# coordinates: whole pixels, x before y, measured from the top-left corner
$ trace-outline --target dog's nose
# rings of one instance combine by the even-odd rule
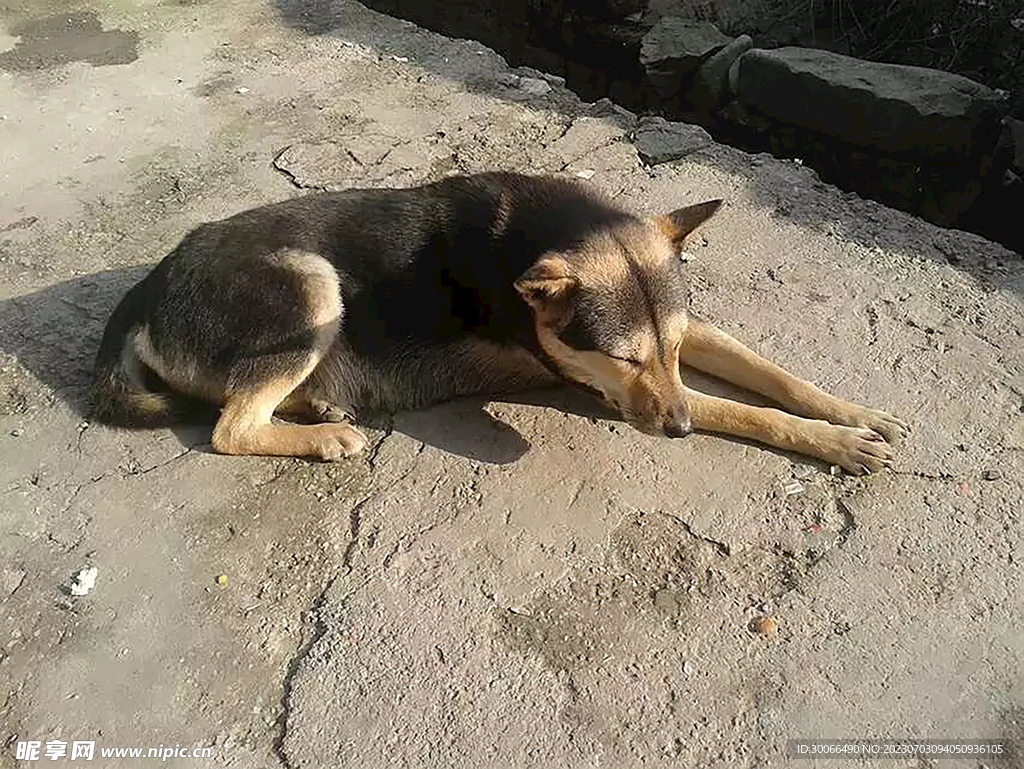
[[[687,409],[680,409],[669,416],[664,425],[665,434],[669,437],[676,438],[681,438],[686,436],[692,432],[690,417]]]
[[[673,438],[682,438],[690,434],[692,430],[689,420],[679,422],[673,421],[666,424],[664,428],[666,436]]]

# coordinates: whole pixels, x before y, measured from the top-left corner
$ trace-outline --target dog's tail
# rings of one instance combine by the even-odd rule
[[[96,358],[92,384],[90,418],[111,425],[130,428],[147,428],[168,426],[180,420],[185,410],[183,402],[175,394],[150,391],[145,387],[143,373],[145,369],[131,342],[132,333],[143,325],[148,279],[144,279],[130,290],[116,307],[105,329]]]

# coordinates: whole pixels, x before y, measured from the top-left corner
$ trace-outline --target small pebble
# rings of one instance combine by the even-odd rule
[[[226,574],[220,574],[215,579],[216,583],[220,586],[224,586],[228,583],[228,578]]]
[[[794,479],[786,483],[783,489],[787,497],[802,493],[805,490],[803,484],[799,481]]]
[[[758,634],[767,637],[773,636],[777,633],[778,627],[777,621],[772,616],[763,616],[754,620],[751,624],[751,629]]]
[[[983,472],[983,479],[990,481],[999,480],[1002,476],[1001,471],[994,469],[988,469]]]
[[[11,436],[15,437],[19,437],[23,434],[23,430],[19,428],[16,428],[11,431]]]
[[[244,86],[239,86],[241,87],[236,88],[236,93],[241,94],[243,95],[249,93],[250,89]]]

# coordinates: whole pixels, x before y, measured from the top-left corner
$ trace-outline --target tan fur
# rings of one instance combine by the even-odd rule
[[[722,204],[723,200],[713,200],[685,207],[654,218],[650,223],[670,242],[677,247],[681,246],[688,235],[717,212]]]
[[[626,260],[610,256],[619,252],[620,246],[609,233],[599,233],[580,245],[576,248],[575,273],[584,284],[591,288],[612,290],[629,280],[629,268]]]
[[[687,419],[697,429],[730,434],[816,457],[858,474],[878,470],[891,463],[891,444],[904,436],[908,426],[893,416],[836,398],[761,357],[712,325],[692,319],[683,310],[657,320],[662,339],[655,339],[653,329],[641,326],[615,342],[619,349],[603,352],[574,350],[560,340],[557,333],[568,306],[564,296],[566,285],[595,289],[614,289],[628,280],[630,267],[623,253],[640,269],[657,267],[674,258],[685,237],[719,208],[720,201],[713,201],[652,219],[644,228],[626,224],[609,233],[599,233],[578,248],[570,271],[562,260],[558,269],[545,269],[524,296],[534,309],[536,332],[542,349],[567,377],[595,389],[632,424],[645,432],[658,433],[673,420]],[[681,362],[774,400],[793,414],[773,408],[760,408],[702,394],[684,386],[679,372]],[[545,289],[545,279],[558,279],[558,290]],[[638,360],[639,366],[621,361],[619,357]]]
[[[223,398],[224,382],[212,380],[201,375],[194,361],[189,359],[177,361],[166,361],[156,350],[151,342],[148,327],[143,326],[131,335],[126,349],[132,349],[139,360],[152,370],[167,384],[175,390],[212,403],[220,403]]]
[[[306,282],[306,288],[311,305],[308,321],[313,329],[317,329],[321,336],[332,341],[342,319],[342,306],[337,273],[333,265],[326,259],[316,254],[286,249],[268,257],[268,261],[274,262],[303,276]]]
[[[316,364],[314,359],[308,369],[293,376],[271,381],[250,392],[239,392],[229,396],[213,432],[212,445],[217,452],[227,454],[251,454],[285,456],[311,456],[330,461],[355,453],[366,447],[366,438],[360,431],[348,424],[340,423],[327,423],[307,425],[272,423],[272,415],[277,408],[311,371]]]
[[[657,341],[639,333],[635,343],[643,365],[635,366],[595,351],[580,351],[572,349],[559,340],[551,324],[538,320],[536,330],[541,347],[569,378],[595,389],[632,424],[640,430],[653,434],[660,434],[668,420],[686,421],[686,405],[682,380],[679,371],[678,360],[672,357],[664,361],[652,353]]]
[[[858,474],[878,470],[889,464],[892,456],[890,444],[903,437],[907,429],[905,423],[883,412],[841,400],[824,392],[808,381],[800,379],[755,353],[724,332],[706,323],[692,321],[680,347],[680,358],[683,363],[765,396],[803,417],[768,408],[759,408],[705,395],[689,389],[687,396],[694,428],[754,439],[776,447],[795,451],[819,458]]]

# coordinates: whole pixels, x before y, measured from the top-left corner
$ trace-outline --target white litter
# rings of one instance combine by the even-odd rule
[[[250,89],[244,86],[239,86],[241,87],[236,88],[236,93],[241,94],[243,95],[249,93]]]
[[[803,484],[799,481],[794,479],[785,484],[783,489],[786,496],[790,496],[802,493],[805,490]]]
[[[594,176],[596,172],[591,169],[584,169],[576,172],[576,176],[585,180],[589,180]]]
[[[694,258],[691,252],[683,251],[679,255],[679,259],[683,262],[687,262]]]
[[[95,587],[98,571],[97,567],[93,566],[81,570],[76,576],[75,581],[70,588],[71,594],[75,596],[85,596]]]
[[[395,61],[401,63],[406,63],[409,61],[408,57],[394,55],[390,57]]]

